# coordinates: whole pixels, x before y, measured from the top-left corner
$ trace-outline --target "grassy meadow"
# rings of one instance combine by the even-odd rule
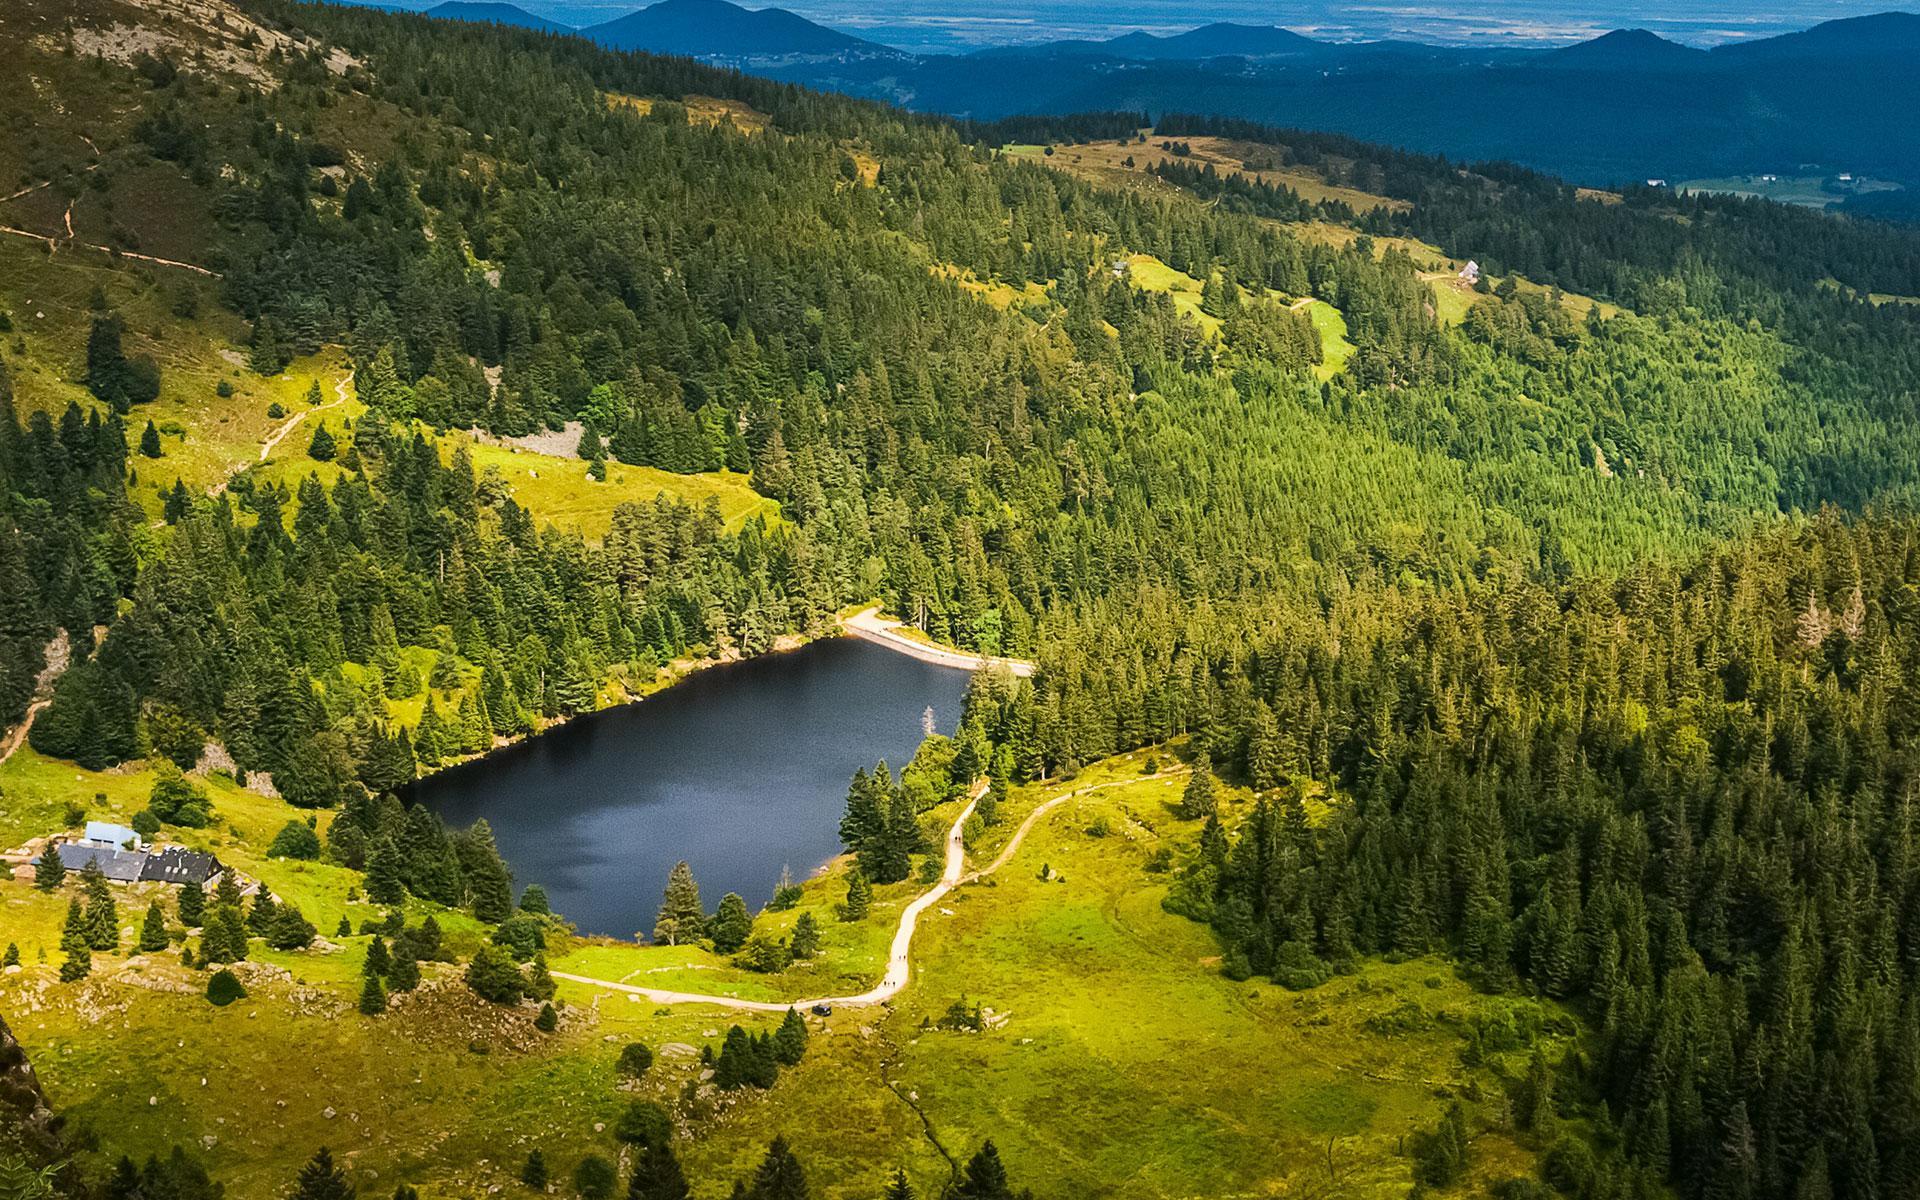
[[[891,1005],[812,1018],[809,1055],[767,1092],[718,1093],[700,1085],[697,1050],[734,1024],[769,1029],[775,1018],[689,1003],[666,1008],[632,995],[561,981],[562,1023],[551,1035],[534,1030],[532,1007],[496,1008],[470,995],[453,967],[429,965],[426,985],[372,1019],[354,1009],[367,938],[330,936],[341,914],[357,921],[373,908],[347,900],[353,872],[264,858],[264,845],[292,810],[214,777],[215,828],[189,835],[300,904],[325,938],[314,950],[284,955],[256,947],[244,1001],[215,1010],[176,955],[96,955],[93,978],[70,986],[53,981],[64,896],[44,896],[22,881],[0,883],[9,937],[20,941],[26,970],[0,979],[0,1000],[58,1106],[110,1156],[193,1145],[236,1198],[279,1195],[313,1146],[331,1143],[368,1195],[407,1179],[429,1197],[519,1192],[519,1164],[538,1146],[561,1179],[586,1152],[619,1157],[611,1126],[632,1095],[652,1097],[673,1110],[696,1195],[719,1197],[776,1133],[790,1137],[821,1197],[872,1197],[897,1163],[926,1195],[986,1136],[996,1140],[1018,1184],[1045,1196],[1155,1197],[1235,1195],[1401,1197],[1411,1180],[1401,1141],[1462,1097],[1475,1117],[1475,1184],[1531,1170],[1531,1153],[1504,1128],[1500,1080],[1521,1070],[1527,1041],[1562,1042],[1572,1024],[1543,1002],[1475,994],[1440,961],[1374,962],[1307,993],[1222,977],[1211,933],[1159,906],[1171,877],[1147,869],[1155,849],[1185,853],[1198,829],[1171,814],[1183,777],[1146,771],[1145,753],[1096,764],[1074,782],[1019,787],[969,852],[974,868],[992,861],[1035,805],[1092,781],[1117,783],[1052,809],[999,873],[952,893],[922,917],[911,984]],[[877,977],[900,908],[922,885],[881,887],[864,922],[840,922],[846,862],[806,882],[800,907],[759,920],[782,931],[810,910],[825,934],[820,959],[776,976],[752,976],[704,949],[567,938],[552,948],[556,971],[776,1001],[864,987]],[[0,770],[6,841],[45,827],[69,797],[94,795],[88,815],[126,817],[143,802],[150,775],[86,773],[23,750]],[[1467,1038],[1488,1028],[1525,1031],[1510,1051],[1465,1065]],[[638,1083],[618,1079],[613,1060],[632,1039],[655,1049],[657,1065]],[[435,910],[453,945],[469,951],[480,931],[467,917],[413,904],[413,918]],[[967,1033],[937,1027],[954,1002],[982,1006],[986,1029]],[[147,893],[121,894],[123,924],[132,925]],[[1227,804],[1244,809],[1251,797],[1227,788]]]

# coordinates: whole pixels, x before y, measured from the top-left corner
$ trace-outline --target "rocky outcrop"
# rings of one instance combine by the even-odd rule
[[[13,1149],[40,1163],[55,1161],[61,1156],[60,1121],[47,1103],[28,1057],[4,1021],[0,1017],[0,1150]]]

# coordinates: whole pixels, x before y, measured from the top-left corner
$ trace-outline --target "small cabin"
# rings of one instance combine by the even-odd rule
[[[1470,260],[1458,273],[1458,279],[1469,285],[1477,284],[1481,277],[1481,269],[1477,261]]]

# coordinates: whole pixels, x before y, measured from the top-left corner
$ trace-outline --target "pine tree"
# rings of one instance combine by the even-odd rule
[[[189,928],[199,928],[204,920],[206,901],[206,895],[202,882],[190,881],[181,886],[178,901],[178,915],[183,925]]]
[[[521,912],[540,916],[551,915],[551,910],[546,891],[539,883],[528,884],[522,893],[518,905]]]
[[[808,1039],[808,1032],[805,1021],[794,1008],[789,1008],[786,1013],[772,1040],[772,1049],[775,1060],[785,1066],[796,1066],[804,1057]]]
[[[839,910],[842,920],[850,923],[864,920],[870,911],[872,896],[872,889],[865,876],[856,866],[849,876],[846,900]]]
[[[153,422],[148,420],[142,433],[139,445],[139,450],[142,455],[151,459],[162,457],[164,452],[158,431]]]
[[[747,1200],[807,1200],[809,1191],[802,1166],[792,1152],[784,1137],[776,1137],[746,1187]]]
[[[470,961],[466,976],[469,987],[483,998],[498,1004],[514,1004],[522,998],[525,988],[525,979],[509,952],[501,947],[488,944],[477,950]]]
[[[421,977],[419,963],[408,953],[401,952],[393,956],[390,969],[386,974],[387,987],[394,993],[412,991],[418,987]]]
[[[1190,777],[1183,791],[1176,813],[1182,820],[1201,820],[1213,814],[1216,804],[1213,776],[1210,759],[1202,752],[1195,756]]]
[[[36,864],[35,884],[41,892],[51,892],[58,889],[64,880],[66,872],[57,844],[49,844]]]
[[[117,951],[120,937],[118,911],[105,876],[95,860],[90,860],[80,874],[86,895],[85,922],[85,935],[90,949],[101,951]]]
[[[379,975],[368,972],[364,978],[363,985],[358,1004],[360,1012],[368,1016],[384,1014],[387,1009],[387,995]]]
[[[751,936],[754,919],[747,909],[743,898],[736,893],[729,892],[722,898],[709,929],[715,950],[720,953],[729,954],[739,950]]]
[[[305,949],[311,946],[317,934],[315,927],[306,920],[301,910],[295,905],[289,903],[276,906],[272,924],[267,935],[267,940],[274,948],[285,951]]]
[[[689,1200],[692,1194],[682,1168],[669,1142],[663,1142],[648,1146],[639,1153],[629,1185],[628,1200]]]
[[[671,871],[653,934],[654,941],[674,945],[696,942],[705,934],[706,922],[698,888],[688,863],[682,860]]]
[[[548,1169],[542,1150],[535,1148],[530,1151],[521,1173],[521,1183],[533,1191],[545,1191],[548,1185],[549,1177]]]
[[[376,844],[369,858],[364,884],[366,894],[373,902],[384,905],[397,905],[404,900],[405,892],[403,859],[397,846],[389,839],[383,837]]]
[[[477,919],[488,924],[499,924],[513,912],[511,877],[497,850],[489,825],[483,818],[475,822],[462,838],[459,846],[462,870],[471,898],[471,909]]]
[[[801,960],[813,958],[818,952],[820,943],[819,929],[812,912],[803,912],[796,921],[791,937],[790,952],[792,958]]]
[[[524,993],[528,998],[545,1001],[557,993],[557,985],[551,975],[543,953],[536,953],[524,973]]]
[[[21,958],[17,943],[9,942],[6,949],[4,956],[0,956],[0,969],[21,965]]]
[[[961,1182],[953,1194],[959,1200],[1013,1200],[1013,1193],[1004,1167],[992,1140],[988,1139],[966,1164]]]
[[[558,1026],[558,1014],[551,1002],[543,1002],[534,1022],[535,1028],[543,1032],[553,1032]]]
[[[371,937],[363,964],[363,974],[370,977],[383,977],[391,971],[391,960],[388,947],[382,937],[376,933]]]
[[[329,1150],[323,1146],[298,1173],[295,1186],[289,1200],[354,1200],[355,1190],[344,1173],[335,1167]]]
[[[250,935],[265,938],[271,935],[278,912],[278,905],[271,893],[263,886],[256,892],[252,904],[247,911],[246,924]]]
[[[166,949],[170,941],[163,913],[160,904],[156,900],[151,902],[147,911],[138,944],[139,952],[150,953]]]
[[[87,936],[86,923],[80,901],[76,898],[70,901],[60,946],[65,958],[60,968],[59,977],[62,982],[73,982],[87,977],[91,970],[91,954]]]

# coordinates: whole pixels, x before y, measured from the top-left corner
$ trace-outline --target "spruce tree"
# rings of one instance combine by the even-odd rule
[[[697,942],[706,932],[706,922],[697,885],[687,862],[683,860],[672,867],[653,934],[654,941],[675,945]]]
[[[58,976],[62,982],[73,982],[87,977],[91,970],[91,953],[88,941],[86,922],[80,901],[76,898],[70,901],[60,946],[65,957]]]
[[[166,949],[170,941],[163,913],[160,904],[156,900],[151,902],[147,910],[137,948],[143,953],[150,953]]]
[[[1213,814],[1216,804],[1213,775],[1210,758],[1203,751],[1195,756],[1190,777],[1183,791],[1176,813],[1182,820],[1201,820]]]
[[[21,958],[17,943],[9,942],[6,949],[4,956],[0,956],[0,969],[21,965]]]
[[[558,1026],[558,1014],[551,1002],[543,1002],[534,1022],[535,1028],[543,1032],[553,1032]]]
[[[177,904],[179,920],[188,928],[197,928],[201,926],[205,916],[206,895],[203,885],[196,881],[190,881],[181,886]]]
[[[543,916],[552,914],[546,891],[539,883],[528,884],[522,893],[518,905],[520,911],[533,915]]]
[[[366,894],[371,901],[384,905],[397,905],[404,900],[405,893],[403,860],[400,851],[391,840],[383,837],[376,843],[368,861],[364,884]]]
[[[152,420],[148,420],[142,433],[139,445],[140,452],[143,456],[154,459],[162,457],[164,452],[158,431]]]
[[[383,938],[377,932],[370,939],[363,965],[363,974],[370,977],[383,977],[391,971],[391,961],[388,948]]]
[[[810,959],[818,953],[820,941],[819,927],[811,912],[803,912],[796,921],[791,937],[790,952],[794,959]]]
[[[648,1146],[639,1153],[629,1185],[628,1200],[689,1200],[692,1194],[680,1163],[669,1142],[663,1141],[657,1144]]]
[[[470,988],[483,998],[498,1004],[514,1004],[524,995],[525,979],[510,953],[500,946],[487,945],[478,949],[470,961],[466,975],[466,980]]]
[[[57,844],[49,844],[42,854],[36,866],[35,882],[38,889],[43,892],[51,892],[59,888],[64,880],[66,872]]]
[[[807,1200],[809,1191],[802,1166],[792,1152],[784,1137],[776,1137],[745,1188],[748,1200]]]
[[[379,975],[369,972],[364,978],[358,1004],[359,1011],[366,1015],[380,1015],[387,1011],[387,995]]]
[[[308,456],[316,461],[323,462],[333,461],[337,454],[337,442],[324,422],[317,422],[315,430],[310,439],[307,451]]]
[[[298,1173],[295,1186],[289,1196],[290,1200],[353,1200],[355,1191],[344,1172],[336,1168],[329,1150],[323,1146]]]
[[[265,938],[271,934],[278,912],[278,906],[273,896],[266,888],[262,887],[255,895],[252,904],[247,911],[246,924],[250,935]]]
[[[988,1138],[966,1164],[961,1182],[953,1194],[959,1200],[1015,1200],[1007,1174],[993,1142]]]
[[[865,919],[870,910],[872,898],[872,889],[864,873],[857,866],[850,872],[846,900],[839,910],[842,920],[848,922],[857,922]]]
[[[305,949],[311,946],[317,933],[315,927],[305,919],[300,909],[295,905],[289,903],[277,906],[267,939],[274,948],[285,951]]]
[[[394,993],[411,991],[418,987],[421,977],[420,969],[417,961],[408,953],[401,952],[393,955],[390,968],[386,975],[387,987]]]
[[[113,899],[110,886],[96,861],[90,860],[80,875],[86,895],[85,922],[85,935],[90,948],[99,951],[118,951],[120,933],[117,907]]]
[[[896,1167],[896,1171],[883,1195],[883,1200],[917,1200],[916,1194],[904,1169]]]
[[[808,1032],[805,1021],[795,1009],[790,1007],[773,1037],[771,1045],[775,1060],[785,1066],[796,1066],[804,1057],[808,1040]]]
[[[537,1191],[546,1191],[549,1178],[548,1168],[542,1151],[536,1148],[530,1151],[521,1173],[521,1183],[530,1189]]]
[[[729,892],[723,897],[713,918],[709,930],[716,952],[729,954],[739,950],[746,942],[752,932],[754,919],[747,909],[744,899],[736,893]]]

